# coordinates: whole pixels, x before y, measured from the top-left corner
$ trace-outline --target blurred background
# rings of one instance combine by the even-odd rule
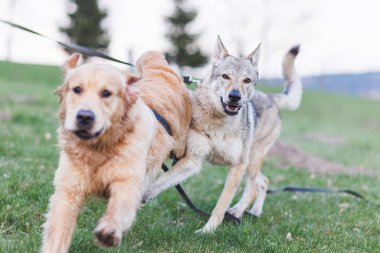
[[[298,60],[297,67],[299,72],[304,78],[305,87],[365,96],[380,99],[380,59],[377,49],[380,44],[380,32],[377,26],[380,22],[380,2],[371,0],[306,0],[237,0],[233,1],[223,0],[163,0],[151,1],[147,0],[131,1],[103,0],[73,0],[69,1],[57,0],[0,0],[0,18],[23,25],[59,40],[75,42],[82,45],[103,49],[113,57],[134,62],[144,51],[153,49],[165,53],[168,59],[178,64],[184,72],[200,77],[204,74],[207,60],[212,51],[217,36],[219,34],[231,54],[245,56],[262,41],[262,56],[260,64],[262,81],[269,83],[278,83],[277,77],[281,77],[281,60],[284,53],[290,46],[298,43],[302,44],[302,53]],[[65,52],[55,43],[0,24],[0,60],[16,62],[61,65],[66,56]]]

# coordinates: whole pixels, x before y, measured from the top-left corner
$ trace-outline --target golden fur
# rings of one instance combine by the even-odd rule
[[[59,165],[54,178],[55,191],[50,200],[49,209],[44,229],[42,252],[67,252],[80,210],[89,195],[108,196],[108,205],[105,213],[98,223],[94,234],[103,246],[115,246],[121,243],[122,234],[128,230],[133,222],[143,194],[149,183],[156,174],[162,163],[172,151],[179,156],[183,156],[191,114],[191,106],[187,91],[178,75],[171,70],[163,57],[158,52],[147,52],[138,61],[138,75],[125,75],[109,65],[88,63],[77,66],[80,55],[75,54],[68,59],[64,65],[65,82],[57,91],[60,98],[60,125],[58,131],[60,152]],[[79,130],[78,116],[82,110],[93,112],[95,119],[91,127]],[[168,121],[173,133],[172,138],[155,118],[152,108]]]

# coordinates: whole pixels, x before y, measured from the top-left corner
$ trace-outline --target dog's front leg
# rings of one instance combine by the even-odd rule
[[[268,189],[269,179],[261,173],[260,173],[256,180],[257,190],[257,196],[251,209],[249,212],[252,215],[259,217],[262,213],[263,208],[266,197],[267,191]]]
[[[76,221],[85,198],[83,194],[71,189],[60,189],[58,188],[50,199],[49,210],[46,216],[47,218],[45,225],[44,223],[43,242],[41,252],[44,253],[62,253],[67,252],[71,241],[72,235],[76,225]]]
[[[201,133],[194,130],[190,129],[188,134],[187,147],[186,155],[177,162],[175,166],[158,178],[150,187],[148,191],[144,194],[143,201],[145,203],[152,199],[160,193],[165,190],[182,182],[191,176],[199,172],[202,166],[203,161],[205,156],[209,153],[210,147],[208,138]]]
[[[210,233],[214,231],[222,222],[224,218],[225,213],[231,202],[234,196],[246,169],[246,164],[240,164],[231,168],[230,168],[223,190],[221,196],[220,196],[216,206],[213,211],[208,221],[205,226],[201,229],[196,232],[203,233]]]
[[[180,183],[184,181],[191,176],[199,172],[201,168],[202,164],[202,158],[189,157],[185,157],[180,160],[177,163],[172,169],[165,173],[156,180],[145,194],[144,193],[143,202],[146,203],[155,197],[159,194],[167,189]]]
[[[233,207],[227,210],[228,212],[238,218],[241,218],[244,212],[253,201],[256,197],[259,192],[261,194],[262,183],[265,183],[260,177],[260,171],[264,157],[262,154],[260,149],[253,147],[253,150],[250,155],[249,159],[249,163],[247,167],[247,171],[245,177],[245,186],[243,194],[241,198],[237,204]]]
[[[142,195],[143,185],[143,179],[144,175],[140,173],[141,175],[131,173],[131,174],[115,178],[109,185],[110,196],[107,208],[105,213],[98,223],[98,224],[95,230],[95,234],[99,242],[105,247],[117,246],[121,244],[122,234],[130,228],[135,218],[137,210],[140,204]],[[132,172],[145,172],[145,166],[131,169]]]

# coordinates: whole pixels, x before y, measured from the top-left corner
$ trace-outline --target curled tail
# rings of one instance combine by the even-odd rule
[[[288,51],[284,57],[283,62],[284,91],[280,94],[271,94],[269,95],[277,105],[280,109],[283,108],[291,110],[296,110],[299,106],[301,102],[302,96],[302,85],[300,77],[297,74],[295,69],[294,62],[296,57],[299,52],[299,45],[293,47]]]

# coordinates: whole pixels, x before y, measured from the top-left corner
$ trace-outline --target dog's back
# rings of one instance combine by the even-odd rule
[[[142,79],[139,83],[140,93],[141,97],[147,105],[161,115],[168,123],[170,125],[174,140],[173,147],[174,154],[178,157],[182,157],[184,154],[186,144],[187,134],[191,118],[191,104],[188,91],[184,85],[180,76],[171,69],[162,54],[154,51],[149,51],[140,57],[137,62],[137,70]]]

